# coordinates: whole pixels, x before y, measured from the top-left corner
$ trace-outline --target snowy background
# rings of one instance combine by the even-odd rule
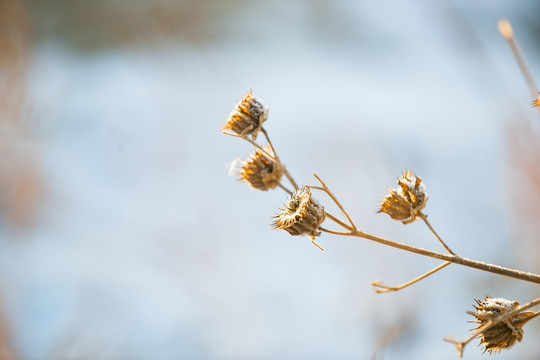
[[[23,2],[22,15],[30,28],[23,98],[16,116],[3,115],[0,178],[0,298],[4,331],[16,359],[457,359],[453,345],[441,341],[447,335],[465,339],[472,324],[467,323],[474,299],[488,295],[526,302],[540,295],[538,286],[454,265],[399,293],[375,294],[369,284],[378,279],[389,285],[406,282],[439,262],[358,239],[323,235],[318,241],[325,249],[324,254],[307,240],[270,229],[271,220],[287,197],[282,191],[257,192],[228,176],[227,164],[251,151],[248,144],[218,132],[236,102],[251,88],[271,108],[266,127],[280,156],[298,183],[315,184],[312,172],[317,172],[337,195],[363,231],[443,252],[422,222],[405,226],[376,211],[378,202],[404,169],[411,168],[423,179],[430,197],[425,211],[442,238],[461,256],[540,273],[537,216],[527,221],[528,177],[516,164],[516,158],[528,157],[512,148],[513,130],[540,121],[528,104],[532,100],[507,43],[498,34],[496,23],[502,17],[509,18],[536,77],[540,81],[539,6],[534,0],[515,3],[503,1],[214,1],[100,2],[41,1]],[[540,321],[526,324],[523,342],[495,357],[499,359],[539,359]],[[18,202],[14,192],[21,176],[30,181],[33,195]],[[476,340],[465,349],[465,359],[483,359]],[[327,196],[315,194],[329,209],[333,208]]]

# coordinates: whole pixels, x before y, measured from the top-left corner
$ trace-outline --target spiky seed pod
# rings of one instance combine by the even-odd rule
[[[239,135],[251,135],[254,141],[255,140],[262,127],[263,122],[267,120],[269,110],[260,99],[254,97],[251,88],[248,93],[239,101],[231,112],[226,122],[221,129],[222,131],[229,130]]]
[[[241,161],[241,167],[239,173],[240,177],[239,180],[247,182],[249,186],[255,189],[266,191],[266,190],[273,189],[279,184],[284,172],[284,167],[279,161],[275,161],[266,154],[271,152],[270,148],[268,145],[265,149],[267,153],[258,148],[252,153],[248,159]]]
[[[480,344],[484,346],[484,352],[495,353],[499,352],[503,349],[512,347],[517,341],[520,342],[523,337],[523,331],[522,327],[530,320],[538,315],[538,313],[530,312],[522,312],[505,319],[488,328],[481,333],[481,337]],[[475,330],[480,328],[490,320],[494,320],[503,315],[519,307],[518,301],[513,301],[502,298],[492,298],[487,296],[482,300],[475,300],[478,305],[474,305],[476,311],[469,313],[475,317],[474,322],[479,325]]]
[[[325,220],[326,214],[322,205],[312,198],[311,190],[305,186],[296,191],[289,199],[287,203],[280,213],[276,216],[276,220],[272,224],[273,228],[285,230],[290,234],[294,236],[303,235],[307,235],[313,238],[320,235],[320,231],[317,230],[321,223]]]
[[[394,220],[400,220],[405,224],[407,224],[415,221],[421,210],[425,207],[428,197],[425,190],[425,186],[422,182],[421,178],[417,177],[411,170],[405,170],[402,176],[397,180],[399,187],[396,189],[388,189],[389,193],[382,201],[378,212],[384,212],[391,216]]]

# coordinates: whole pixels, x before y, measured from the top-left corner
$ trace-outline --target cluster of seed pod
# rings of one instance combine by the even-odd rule
[[[278,156],[263,125],[268,118],[269,110],[260,99],[256,98],[251,90],[235,106],[221,129],[223,133],[248,141],[255,148],[247,159],[236,160],[231,168],[238,176],[238,180],[246,182],[252,189],[266,191],[280,187],[290,195],[288,200],[271,224],[274,229],[283,230],[294,236],[307,235],[316,246],[323,250],[314,240],[322,231],[339,235],[350,235],[372,239],[377,237],[359,231],[341,205],[318,176],[314,174],[322,186],[297,186]],[[468,340],[461,342],[448,338],[447,340],[455,344],[461,356],[465,345],[474,338],[479,337],[485,352],[494,353],[511,347],[523,338],[523,325],[540,314],[540,312],[522,312],[518,302],[499,298],[486,297],[483,301],[477,300],[476,311],[468,313],[473,315],[478,326],[473,334]],[[393,219],[409,225],[419,219],[424,221],[451,258],[457,256],[441,239],[427,220],[427,216],[422,212],[426,206],[428,198],[425,185],[420,178],[410,170],[405,170],[397,180],[397,189],[388,188],[388,194],[382,198],[378,211],[387,214]],[[349,225],[326,212],[323,206],[312,197],[312,189],[323,190],[332,198],[349,221]],[[436,272],[452,262],[448,261],[407,283],[396,287],[388,287],[379,282],[373,284],[377,292],[398,291]],[[325,229],[321,225],[328,217],[349,232],[338,232]],[[256,142],[257,137],[261,132],[266,139],[266,145]],[[289,190],[282,182],[284,178],[288,179],[294,190]],[[385,245],[390,242],[384,239]],[[534,307],[538,304],[531,302]]]
[[[242,138],[250,142],[254,147],[252,154],[246,159],[241,159],[234,162],[233,169],[238,173],[240,181],[244,181],[253,189],[265,191],[279,187],[285,189],[290,195],[286,204],[272,223],[273,228],[286,231],[293,236],[308,235],[312,240],[320,234],[319,228],[326,216],[323,206],[313,198],[310,188],[306,186],[299,188],[289,175],[289,179],[294,188],[294,192],[285,188],[281,182],[284,175],[288,175],[284,165],[277,155],[265,130],[262,125],[268,118],[269,109],[262,101],[254,96],[251,89],[237,104],[230,114],[226,122],[220,129],[226,134]],[[257,135],[262,132],[268,141],[267,145],[261,145],[255,142]]]

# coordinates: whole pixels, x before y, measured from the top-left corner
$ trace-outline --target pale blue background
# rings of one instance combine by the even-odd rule
[[[100,359],[371,359],[388,330],[397,329],[398,335],[376,359],[458,359],[453,346],[442,341],[444,336],[467,337],[473,300],[488,294],[524,302],[539,296],[538,286],[454,266],[402,292],[376,295],[369,284],[379,279],[390,285],[404,282],[438,264],[434,261],[358,239],[323,235],[318,242],[327,250],[322,253],[306,239],[270,230],[271,218],[286,199],[283,191],[256,192],[228,177],[226,164],[251,152],[248,144],[220,134],[218,130],[237,101],[250,87],[271,109],[266,126],[282,159],[298,182],[314,184],[314,170],[326,180],[362,230],[431,249],[442,250],[422,223],[404,226],[375,211],[379,201],[403,169],[410,168],[423,178],[430,196],[426,210],[434,227],[455,251],[464,256],[539,273],[540,266],[528,252],[538,240],[519,220],[515,166],[508,150],[507,130],[516,121],[540,121],[529,105],[530,96],[509,48],[496,30],[497,19],[510,18],[536,77],[540,81],[538,34],[531,31],[540,9],[535,1],[514,2],[492,1],[293,1],[211,2],[191,2],[195,17],[189,28],[131,44],[107,44],[93,48],[77,47],[77,33],[45,32],[34,45],[29,79],[30,137],[38,157],[47,193],[36,223],[25,231],[0,224],[0,264],[2,300],[17,352],[25,359],[85,358]],[[526,325],[524,341],[496,359],[538,359],[539,321]],[[483,359],[475,341],[465,350],[465,359]],[[330,199],[318,193],[316,197],[332,210]]]

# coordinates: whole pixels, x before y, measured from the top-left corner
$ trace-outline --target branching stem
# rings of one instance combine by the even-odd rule
[[[350,231],[354,230],[347,224],[340,220],[340,219],[329,213],[326,213],[327,218],[331,219],[333,221],[344,228]]]
[[[325,192],[329,195],[339,208],[346,217],[352,228],[352,229],[357,230],[357,228],[348,213],[330,190],[322,180],[316,173],[313,173],[314,177],[318,180],[322,187],[311,186],[311,188],[321,190]]]
[[[261,130],[263,133],[268,143],[270,148],[274,155],[274,159],[278,162],[280,162],[279,157],[277,154],[266,130],[262,126]],[[299,189],[298,185],[297,184],[286,168],[284,164],[280,164],[283,166],[284,174],[287,178],[294,188],[295,190]]]
[[[434,229],[430,223],[427,219],[427,215],[426,215],[421,212],[420,212],[419,216],[424,222],[428,227],[430,230],[440,243],[446,250],[449,254],[455,254],[445,243],[437,233]]]
[[[386,239],[357,230],[354,230],[346,235],[364,238],[378,243],[400,249],[406,251],[429,257],[438,259],[484,271],[493,273],[534,283],[540,284],[540,275],[486,263],[466,258],[453,254],[445,254],[405,244]]]
[[[392,287],[384,285],[381,281],[377,281],[371,284],[374,289],[376,293],[383,293],[393,291],[398,291],[409,286],[414,284],[419,281],[437,272],[447,266],[451,264],[451,262],[447,261],[434,268],[427,272],[408,282],[397,286]]]

